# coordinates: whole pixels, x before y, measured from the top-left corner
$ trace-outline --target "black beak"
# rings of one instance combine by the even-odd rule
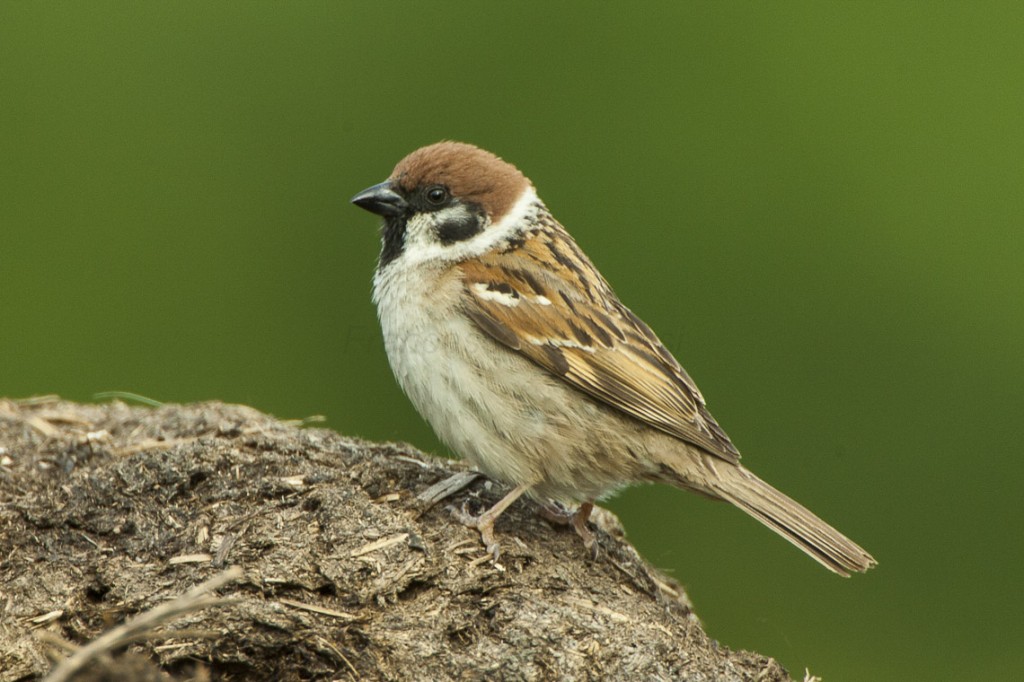
[[[386,217],[398,216],[404,214],[409,206],[406,200],[396,191],[390,181],[386,181],[368,188],[357,194],[351,199],[352,203],[372,213]]]

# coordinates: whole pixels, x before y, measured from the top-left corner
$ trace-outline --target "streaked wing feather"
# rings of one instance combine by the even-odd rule
[[[652,331],[617,299],[612,291],[567,234],[559,228],[549,231],[539,231],[513,248],[460,264],[464,285],[464,312],[491,338],[526,357],[592,398],[733,463],[739,460],[738,451],[707,410],[701,392]]]

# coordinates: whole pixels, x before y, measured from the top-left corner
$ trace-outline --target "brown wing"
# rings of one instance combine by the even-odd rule
[[[570,237],[555,223],[521,241],[512,242],[504,251],[459,264],[464,284],[464,311],[482,330],[498,342],[518,352],[591,397],[730,462],[738,461],[739,453],[705,407],[704,400],[696,385],[647,325],[622,304]]]

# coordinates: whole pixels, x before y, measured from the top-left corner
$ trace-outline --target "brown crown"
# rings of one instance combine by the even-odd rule
[[[461,200],[480,204],[494,223],[506,214],[530,183],[516,167],[493,154],[470,144],[450,141],[442,141],[419,149],[411,153],[399,162],[389,178],[404,191],[411,192],[418,188],[438,184],[446,186],[452,195]]]

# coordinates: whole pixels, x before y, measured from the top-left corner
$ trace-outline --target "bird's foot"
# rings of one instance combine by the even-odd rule
[[[494,518],[488,518],[489,511],[478,515],[471,514],[466,508],[465,502],[460,509],[450,505],[448,508],[455,519],[464,526],[477,530],[487,551],[491,556],[496,563],[500,555],[500,543],[494,538]]]
[[[593,502],[584,502],[574,513],[555,503],[549,503],[540,507],[539,514],[548,521],[560,525],[571,525],[577,534],[582,538],[585,547],[593,559],[598,558],[599,548],[595,534],[590,530],[587,524],[593,508]]]
[[[516,487],[487,511],[477,516],[469,513],[464,506],[460,509],[449,507],[455,519],[467,527],[474,528],[480,533],[481,539],[492,559],[496,563],[500,555],[500,546],[494,536],[494,524],[497,519],[504,511],[510,505],[532,486],[524,484]]]

